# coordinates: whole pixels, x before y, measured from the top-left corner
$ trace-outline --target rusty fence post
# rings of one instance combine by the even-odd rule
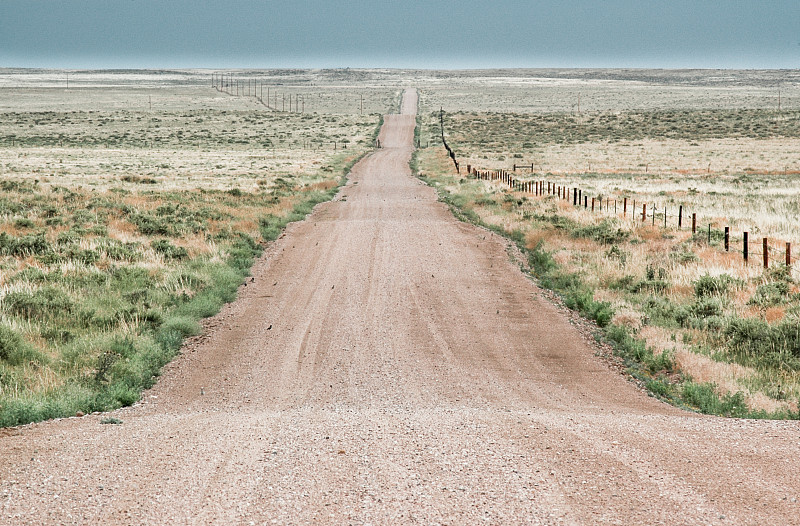
[[[645,221],[646,219],[646,203],[642,205],[642,221]]]

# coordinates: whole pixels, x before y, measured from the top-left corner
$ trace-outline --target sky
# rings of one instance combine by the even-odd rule
[[[512,67],[723,68],[739,69],[800,68],[800,0],[659,0],[554,1],[518,0],[327,0],[240,1],[229,0],[0,0],[0,67],[33,67],[79,69],[112,68],[353,68],[370,67],[456,69]]]

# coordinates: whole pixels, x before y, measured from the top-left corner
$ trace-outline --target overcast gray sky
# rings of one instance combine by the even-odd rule
[[[0,67],[112,68],[245,67],[409,67],[432,68],[538,67],[633,67],[800,68],[800,0],[725,1],[689,0],[526,1],[518,0],[396,0],[263,1],[253,0],[0,0]]]

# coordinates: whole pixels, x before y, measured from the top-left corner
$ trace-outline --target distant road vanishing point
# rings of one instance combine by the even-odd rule
[[[99,414],[0,431],[0,523],[5,524],[377,524],[430,523],[445,524],[800,524],[800,429],[795,422],[733,420],[690,414],[651,399],[600,360],[568,320],[510,260],[503,239],[456,220],[431,189],[413,177],[410,168],[417,102],[416,90],[406,90],[400,115],[387,115],[379,139],[382,146],[355,166],[347,184],[334,201],[318,206],[308,219],[290,226],[253,267],[254,281],[208,325],[205,335],[189,343],[139,405],[114,412],[122,425],[100,425]]]

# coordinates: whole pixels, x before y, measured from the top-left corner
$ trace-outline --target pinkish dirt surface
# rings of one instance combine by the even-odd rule
[[[510,260],[504,240],[454,219],[432,190],[413,178],[409,169],[416,109],[416,91],[405,93],[402,115],[387,115],[381,135],[382,148],[360,162],[335,201],[319,206],[306,221],[292,225],[253,268],[254,281],[241,289],[240,298],[208,322],[204,336],[191,340],[140,404],[112,413],[122,425],[100,425],[101,414],[8,429],[0,435],[0,524],[391,524],[412,523],[435,524],[800,524],[800,429],[796,422],[748,421],[696,416],[652,400],[600,360],[572,324]]]

